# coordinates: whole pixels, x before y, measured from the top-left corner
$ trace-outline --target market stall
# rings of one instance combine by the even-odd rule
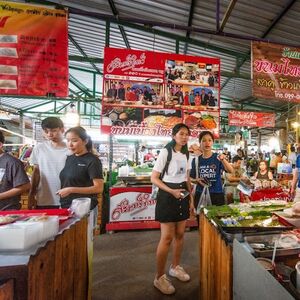
[[[130,175],[122,173],[122,176],[118,176],[118,182],[110,188],[109,217],[109,222],[106,226],[106,230],[110,231],[117,230],[142,229],[150,229],[159,228],[160,226],[159,222],[155,221],[155,210],[156,200],[151,198],[152,186],[150,179],[152,168],[139,166],[131,169]],[[189,219],[187,222],[187,227],[196,227],[197,223],[195,219]],[[129,169],[126,165],[124,169]]]
[[[241,272],[245,267],[244,262],[240,260],[240,252],[233,252],[233,243],[237,242],[242,244],[243,249],[255,259],[253,261],[259,270],[263,265],[267,269],[267,263],[273,267],[279,266],[269,271],[276,278],[275,283],[281,286],[283,290],[295,297],[295,287],[290,283],[291,273],[295,268],[295,264],[299,260],[298,256],[300,252],[299,231],[292,226],[287,220],[286,214],[290,209],[291,204],[283,201],[265,201],[263,202],[255,202],[244,204],[216,207],[209,207],[201,212],[199,229],[200,237],[199,249],[200,251],[200,299],[240,299],[238,295],[234,291],[241,290],[241,285],[246,283],[239,281],[239,276],[236,276],[236,271]],[[247,272],[247,276],[250,277],[255,281],[257,277],[256,273]],[[248,294],[247,299],[255,299],[255,291]],[[294,217],[299,220],[299,215]],[[271,260],[274,255],[273,264]],[[255,267],[248,270],[255,270]]]
[[[86,216],[81,219],[71,217],[66,219],[59,225],[58,232],[54,235],[45,240],[30,244],[25,240],[22,241],[20,234],[18,241],[12,236],[5,244],[1,242],[0,259],[0,281],[4,283],[0,288],[0,296],[2,288],[9,299],[78,299],[88,299],[89,292],[88,243],[88,220]],[[33,239],[35,238],[31,230],[36,230],[40,224],[24,227],[22,222],[17,222],[12,226],[2,225],[1,234],[5,234],[5,227],[9,230],[13,230],[17,231],[21,234],[26,235],[26,239]],[[7,217],[10,212],[5,212]],[[2,215],[2,219],[6,216]],[[13,281],[13,289],[11,284]]]

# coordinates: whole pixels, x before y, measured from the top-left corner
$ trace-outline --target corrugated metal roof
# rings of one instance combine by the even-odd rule
[[[105,45],[106,29],[106,21],[102,14],[113,17],[116,13],[123,26],[117,24],[112,19],[110,25],[110,46],[123,48],[127,46],[120,30],[122,26],[130,47],[134,49],[168,52],[176,52],[176,37],[180,37],[179,48],[179,53],[183,54],[185,49],[185,42],[184,38],[188,36],[194,41],[187,46],[187,55],[218,57],[221,59],[221,71],[229,76],[237,70],[244,76],[233,78],[222,75],[221,107],[228,109],[232,106],[229,99],[234,99],[246,108],[253,109],[260,105],[268,107],[266,100],[253,98],[251,90],[250,69],[250,48],[252,43],[248,40],[222,36],[222,32],[217,35],[193,31],[188,34],[186,30],[174,29],[175,25],[185,26],[189,25],[197,29],[215,31],[217,26],[216,17],[216,0],[208,0],[204,1],[196,0],[167,0],[163,1],[155,0],[115,0],[111,1],[101,0],[77,0],[69,1],[58,0],[50,2],[70,7],[69,24],[69,55],[74,57],[74,60],[69,61],[70,67],[96,71],[87,58],[98,59],[94,64],[101,73],[104,65],[98,60],[103,58],[103,50]],[[235,4],[224,26],[223,32],[238,35],[257,38],[267,38],[278,43],[295,44],[300,42],[300,0],[270,0],[266,1],[256,0],[238,0]],[[44,103],[48,99],[30,99],[8,98],[2,97],[1,104],[21,109]],[[220,0],[220,14],[219,19],[220,25],[228,7],[232,1],[228,0]],[[143,21],[147,24],[150,19],[153,23],[158,22],[167,23],[171,26],[166,27],[161,24],[143,27]],[[275,101],[271,103],[275,109],[281,109],[285,104],[281,102]],[[78,87],[70,82],[70,88],[78,92]],[[80,73],[72,73],[80,82]],[[113,2],[116,12],[112,9],[110,2]],[[134,22],[133,18],[141,20],[138,24]],[[283,10],[289,5],[289,9],[283,14]],[[191,8],[194,12],[189,20]],[[75,57],[81,57],[81,61],[76,61]],[[80,10],[87,14],[80,13],[74,9]],[[92,17],[91,13],[99,13]],[[158,31],[164,32],[161,36]],[[98,82],[103,80],[97,77]],[[241,56],[247,58],[241,60]],[[99,88],[103,84],[97,84]],[[194,8],[190,6],[194,3]],[[87,87],[91,88],[92,84]]]

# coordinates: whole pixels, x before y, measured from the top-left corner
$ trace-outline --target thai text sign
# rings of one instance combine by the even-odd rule
[[[220,60],[216,58],[198,57],[129,49],[105,48],[104,59],[103,93],[101,127],[101,132],[118,135],[170,136],[172,128],[177,124],[183,122],[191,128],[192,136],[198,136],[200,130],[211,130],[215,136],[219,136],[220,95],[219,88]]]
[[[230,110],[228,116],[228,124],[231,126],[239,126],[260,127],[274,127],[275,125],[275,114],[273,113],[248,112],[246,111],[236,111]]]
[[[300,48],[293,48],[282,45],[262,42],[252,42],[252,84],[253,96],[260,98],[271,99],[276,99],[284,101],[300,102]]]
[[[48,96],[53,96],[64,97],[68,95],[68,47],[67,24],[67,14],[65,10],[50,9],[42,7],[25,4],[0,1],[0,94],[17,95]]]
[[[155,220],[155,212],[156,200],[150,198],[150,193],[143,193],[136,191],[127,192],[125,191],[111,196],[110,201],[110,214],[109,221],[112,222],[130,221]]]

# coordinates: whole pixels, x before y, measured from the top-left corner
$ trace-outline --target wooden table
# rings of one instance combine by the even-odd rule
[[[81,300],[88,299],[88,289],[89,277],[88,266],[87,243],[87,228],[88,222],[86,217],[80,220],[78,219],[72,219],[68,220],[61,226],[59,234],[53,239],[38,245],[22,253],[6,253],[0,252],[0,280],[4,282],[12,279],[14,284],[13,296],[6,299],[23,300],[57,300],[76,299]]]
[[[232,288],[232,260],[233,262],[232,253],[232,246],[226,243],[218,230],[201,211],[200,218],[200,225],[199,229],[200,237],[199,247],[200,255],[200,299],[231,300],[233,295]]]

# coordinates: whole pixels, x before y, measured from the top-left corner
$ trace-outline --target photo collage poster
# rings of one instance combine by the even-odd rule
[[[219,133],[220,99],[219,85],[220,79],[220,60],[216,58],[197,57],[174,54],[162,53],[127,49],[105,48],[103,92],[101,127],[103,133],[123,135],[170,136],[172,127],[177,124],[183,122],[191,128],[192,136],[196,137],[203,130],[211,130],[217,138]]]

